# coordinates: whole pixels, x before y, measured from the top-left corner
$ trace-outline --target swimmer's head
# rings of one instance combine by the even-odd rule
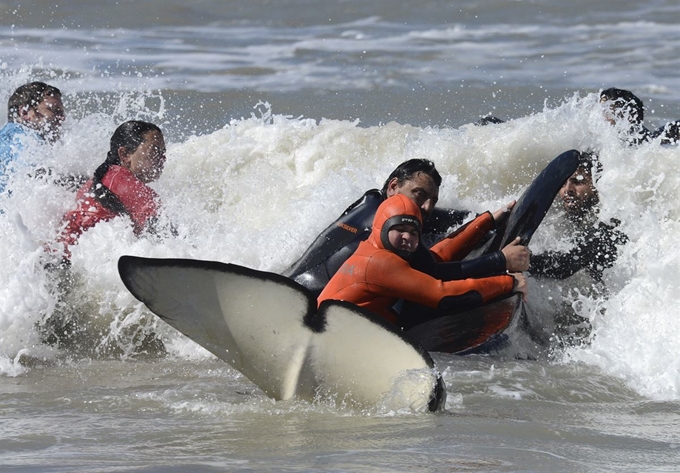
[[[145,183],[153,182],[159,178],[163,171],[166,159],[165,155],[166,149],[163,134],[159,127],[151,123],[133,120],[124,123],[119,126],[111,137],[109,156],[117,157],[121,165],[127,168],[141,181]]]
[[[628,90],[615,88],[610,88],[600,92],[600,101],[605,107],[604,111],[605,117],[613,126],[622,119],[626,119],[631,125],[640,125],[644,119],[644,108],[643,103],[638,97]]]
[[[601,166],[595,154],[591,152],[581,152],[579,160],[579,165],[577,169],[567,180],[560,189],[559,194],[562,201],[564,210],[570,218],[576,221],[581,221],[582,219],[595,211],[599,202],[599,195],[594,183],[596,180],[593,173],[601,171]]]
[[[439,197],[439,189],[442,179],[433,162],[425,159],[411,159],[399,165],[390,175],[385,182],[381,192],[387,197],[399,194],[405,195],[415,202],[421,210],[423,219],[427,218],[432,214]]]
[[[61,91],[57,88],[42,82],[31,82],[16,89],[8,100],[8,122],[15,122],[34,130],[45,139],[51,142],[57,140],[61,135],[61,129],[66,117],[63,104]]]
[[[414,201],[402,194],[397,194],[385,200],[378,209],[373,223],[373,231],[371,236],[377,246],[394,252],[406,260],[417,249],[420,239],[422,223],[420,210]]]

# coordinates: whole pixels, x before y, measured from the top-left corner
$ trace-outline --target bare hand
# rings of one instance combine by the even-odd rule
[[[526,279],[522,273],[513,273],[509,275],[511,275],[515,280],[513,289],[515,293],[522,293],[522,298],[526,303],[527,299],[528,287],[527,289]]]
[[[528,270],[530,253],[527,247],[520,244],[520,238],[518,237],[502,249],[501,251],[505,257],[506,261],[506,270],[510,272],[524,271]]]
[[[499,223],[506,219],[509,216],[510,212],[516,203],[515,199],[505,206],[492,213],[495,223]]]

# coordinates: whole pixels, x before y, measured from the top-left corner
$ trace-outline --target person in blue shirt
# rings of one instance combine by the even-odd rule
[[[65,114],[61,91],[56,87],[40,82],[31,82],[18,88],[13,92],[8,101],[8,123],[0,131],[0,193],[4,193],[12,163],[20,160],[21,154],[29,144],[31,140],[35,140],[53,143],[60,137],[62,125],[65,119]]]

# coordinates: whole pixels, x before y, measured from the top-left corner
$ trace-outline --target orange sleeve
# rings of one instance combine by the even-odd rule
[[[443,282],[413,268],[404,260],[392,253],[387,255],[383,253],[379,257],[373,256],[366,266],[366,280],[372,293],[381,296],[401,298],[433,308],[436,308],[443,297],[463,295],[471,291],[477,292],[485,302],[512,291],[514,284],[514,278],[508,275],[504,275],[484,278],[459,280]]]
[[[454,232],[433,246],[430,250],[439,262],[445,262],[462,260],[489,231],[494,228],[494,220],[491,212],[485,212],[464,226]]]

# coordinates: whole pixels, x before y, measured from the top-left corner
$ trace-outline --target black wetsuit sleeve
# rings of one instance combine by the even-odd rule
[[[471,278],[479,278],[500,275],[506,273],[506,261],[504,256],[501,251],[497,251],[473,259],[453,262],[436,263],[432,271],[432,276],[443,281],[459,280]]]
[[[496,251],[472,258],[459,261],[453,261],[443,262],[437,261],[431,251],[427,250],[422,243],[413,255],[409,261],[412,267],[437,279],[444,281],[458,280],[494,276],[506,273],[506,261],[504,256],[501,251]],[[445,235],[447,237],[451,238],[465,229],[471,222],[468,223]],[[467,212],[460,213],[467,215]],[[445,229],[449,230],[450,226]]]
[[[625,235],[610,225],[601,222],[577,236],[574,247],[571,251],[565,252],[550,251],[545,253],[531,256],[529,272],[533,274],[558,279],[564,279],[571,276],[581,269],[586,269],[595,280],[601,280],[603,271],[613,265],[618,255],[618,245],[625,244],[628,240]]]
[[[661,144],[677,144],[680,139],[680,120],[678,121],[670,122],[660,127],[653,131],[650,135],[651,139],[655,139],[661,136]]]
[[[576,247],[573,251],[565,252],[550,251],[535,255],[531,255],[529,271],[532,274],[557,279],[564,279],[574,274],[585,266],[579,251]]]

